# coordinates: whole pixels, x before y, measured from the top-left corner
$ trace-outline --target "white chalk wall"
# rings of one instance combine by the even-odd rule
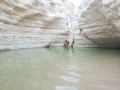
[[[29,48],[46,47],[47,45],[54,46],[63,46],[63,42],[66,40],[69,40],[74,37],[75,42],[74,45],[76,47],[108,47],[112,48],[116,47],[120,47],[120,1],[118,0],[84,0],[80,6],[77,15],[73,14],[69,17],[71,17],[71,25],[73,32],[74,33],[71,33],[68,25],[66,24],[69,22],[67,12],[61,0],[13,0],[1,0],[0,3],[0,50],[16,49]],[[82,30],[80,33],[80,28],[82,28]]]
[[[120,0],[88,0],[89,1],[85,0],[86,2],[81,3],[83,4],[79,7],[79,27],[82,27],[83,29],[84,36],[85,36],[92,40],[100,47],[117,48],[119,48],[120,46]],[[87,5],[86,3],[87,1]]]

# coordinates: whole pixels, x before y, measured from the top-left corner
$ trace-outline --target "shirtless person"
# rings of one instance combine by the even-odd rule
[[[69,43],[69,41],[65,40],[64,45],[64,47],[68,47]]]

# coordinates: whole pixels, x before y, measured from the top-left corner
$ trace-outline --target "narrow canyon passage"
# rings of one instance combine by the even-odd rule
[[[69,0],[56,0],[58,1],[52,0],[35,0],[37,1],[31,0],[25,0],[27,1],[19,0],[14,0],[10,1],[6,0],[2,0],[1,2],[0,0],[0,5],[1,9],[0,10],[0,50],[8,50],[15,49],[32,48],[45,47],[49,45],[52,47],[55,46],[63,46],[64,41],[67,40],[71,43],[73,42],[73,37],[74,39],[74,47],[94,47],[115,48],[119,48],[120,46],[120,15],[120,4],[119,0],[115,1],[115,0],[108,1],[110,0],[84,0],[78,3],[74,1],[72,2],[67,1]],[[76,7],[74,3],[76,3]]]
[[[120,50],[119,52],[120,44],[120,0],[0,0],[0,90],[120,90]],[[69,45],[65,47],[65,41],[69,42]]]

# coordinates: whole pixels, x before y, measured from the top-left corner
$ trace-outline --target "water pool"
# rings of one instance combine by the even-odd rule
[[[4,51],[0,52],[0,90],[120,90],[120,52],[119,50],[109,49],[86,48],[41,48],[39,49],[28,49],[22,50]]]

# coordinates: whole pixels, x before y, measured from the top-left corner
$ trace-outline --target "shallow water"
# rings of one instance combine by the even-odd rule
[[[76,48],[72,49],[62,48],[41,48],[39,49],[30,49],[20,50],[8,51],[0,52],[0,90],[120,90],[120,52],[119,50],[109,49],[105,49],[85,48]]]

